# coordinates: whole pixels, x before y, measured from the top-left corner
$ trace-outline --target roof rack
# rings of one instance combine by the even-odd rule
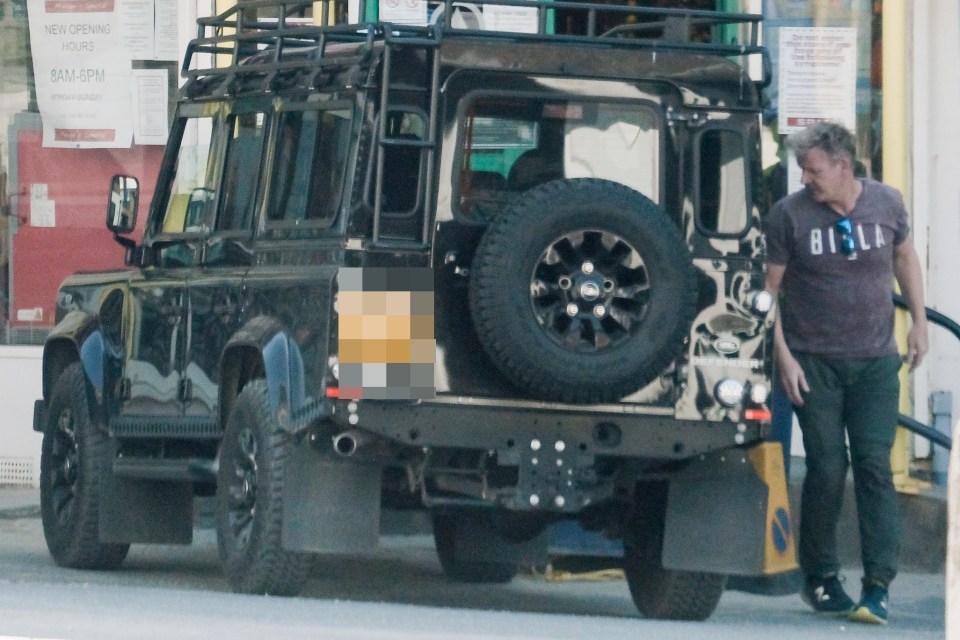
[[[427,3],[427,14],[435,21],[425,25],[404,25],[387,22],[337,22],[338,17],[345,19],[347,0],[310,1],[242,0],[220,15],[198,19],[198,37],[188,45],[181,72],[189,87],[204,78],[219,78],[217,93],[231,93],[243,79],[256,78],[271,83],[296,77],[298,84],[315,82],[323,72],[360,63],[376,41],[391,46],[436,46],[445,38],[464,37],[519,42],[543,42],[688,52],[706,55],[743,58],[755,54],[762,54],[765,66],[769,64],[763,47],[758,44],[761,15],[672,8],[651,8],[599,2],[560,0],[471,0],[468,5],[484,11],[487,6],[521,8],[536,11],[536,29],[527,32],[495,31],[455,24],[454,15],[469,6],[460,0],[419,0]],[[344,54],[343,47],[330,48],[335,43],[367,44],[371,46],[350,48],[354,55]],[[558,34],[553,26],[559,16],[574,27]],[[366,16],[373,0],[359,0],[358,16]],[[197,57],[209,53],[209,60]]]

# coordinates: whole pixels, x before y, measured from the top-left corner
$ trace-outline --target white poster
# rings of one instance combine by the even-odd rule
[[[484,28],[488,30],[506,32],[529,33],[538,33],[538,10],[534,7],[526,7],[499,5],[483,5],[483,14]]]
[[[166,143],[168,131],[168,72],[164,69],[137,69],[132,72],[134,84],[133,99],[134,105],[134,142],[139,145],[161,145]]]
[[[427,4],[426,0],[381,0],[379,4],[379,15],[381,21],[397,24],[414,25],[423,25],[427,24]]]
[[[852,131],[856,131],[856,29],[843,27],[781,27],[780,32],[779,59],[779,106],[778,129],[780,134],[795,133],[814,123],[827,120],[840,123]]]
[[[118,31],[118,18],[114,0],[29,0],[28,8],[37,98],[43,121],[43,146],[48,147],[89,148],[128,148],[131,143],[133,130],[131,112],[131,59],[125,55]]]
[[[155,0],[154,15],[154,32],[153,36],[154,46],[153,58],[156,60],[179,61],[184,53],[180,48],[178,38],[178,0]]]
[[[125,55],[132,59],[143,60],[151,60],[154,55],[154,0],[117,0],[117,10],[119,31],[125,50]]]

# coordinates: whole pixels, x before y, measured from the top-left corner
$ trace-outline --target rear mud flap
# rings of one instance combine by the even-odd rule
[[[797,569],[793,527],[788,500],[781,447],[779,443],[764,443],[747,450],[727,450],[702,456],[670,480],[666,516],[662,564],[668,569],[746,576],[767,576]]]

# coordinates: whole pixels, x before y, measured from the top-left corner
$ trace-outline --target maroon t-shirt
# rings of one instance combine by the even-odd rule
[[[849,214],[856,251],[848,256],[842,250],[842,236],[836,225],[843,217],[827,205],[813,200],[804,189],[784,198],[771,209],[765,224],[768,263],[786,266],[782,285],[783,296],[780,309],[785,338],[790,350],[824,356],[859,358],[889,355],[897,352],[894,334],[894,307],[892,301],[894,247],[903,242],[909,232],[908,218],[901,194],[897,190],[870,179],[862,179],[863,190],[853,210]]]

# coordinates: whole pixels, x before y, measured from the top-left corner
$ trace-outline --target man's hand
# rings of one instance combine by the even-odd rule
[[[910,372],[919,366],[927,352],[929,347],[928,343],[927,324],[925,320],[923,322],[917,323],[913,323],[907,335],[907,353],[903,361],[908,365]]]
[[[781,351],[778,355],[778,369],[781,383],[785,392],[793,405],[799,407],[804,406],[803,393],[808,393],[810,389],[805,377],[803,370],[798,361],[788,352]]]

